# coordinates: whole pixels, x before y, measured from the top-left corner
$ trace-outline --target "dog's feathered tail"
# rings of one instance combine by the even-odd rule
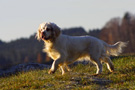
[[[114,44],[115,45],[110,45],[106,43],[104,43],[104,47],[105,45],[107,55],[109,55],[118,56],[121,52],[122,54],[123,49],[122,51],[122,48],[127,46],[128,42],[124,42],[120,41]]]

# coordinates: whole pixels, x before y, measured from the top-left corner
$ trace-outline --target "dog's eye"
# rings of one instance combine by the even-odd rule
[[[48,29],[47,27],[46,31],[50,31],[49,27]]]

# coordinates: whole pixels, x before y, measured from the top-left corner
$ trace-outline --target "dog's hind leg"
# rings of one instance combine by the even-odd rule
[[[107,67],[111,73],[112,72],[114,71],[114,66],[110,58],[108,57],[106,57],[106,63]]]
[[[96,65],[97,71],[96,70],[96,75],[101,74],[102,70],[102,65],[99,59],[96,59],[90,58],[92,62]]]
[[[98,59],[95,63],[95,64],[97,68],[96,74],[101,74],[102,70],[102,65],[100,61]]]
[[[109,71],[112,72],[114,71],[114,66],[110,58],[106,56],[107,57],[102,57],[101,60],[103,62],[105,62]]]

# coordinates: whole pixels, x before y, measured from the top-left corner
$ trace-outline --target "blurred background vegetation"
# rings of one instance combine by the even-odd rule
[[[86,30],[82,27],[76,27],[72,28],[62,29],[62,33],[68,35],[75,36],[90,35],[98,38],[101,39],[110,44],[113,44],[118,41],[129,41],[128,47],[126,47],[123,53],[126,54],[131,54],[135,53],[135,32],[135,16],[128,12],[126,12],[122,19],[118,17],[110,19],[111,20],[107,22],[103,28],[99,29],[89,30],[87,33]],[[44,45],[43,41],[40,41],[36,40],[35,35],[35,33],[28,38],[21,38],[7,43],[3,41],[0,40],[0,69],[5,69],[11,66],[22,63],[27,63],[31,62],[40,63],[50,64],[51,63],[51,59],[44,53],[43,54],[42,50],[44,46]]]

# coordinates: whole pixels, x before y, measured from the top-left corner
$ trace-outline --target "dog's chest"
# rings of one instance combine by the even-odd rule
[[[52,46],[48,45],[50,46],[46,46],[45,51],[46,53],[47,51],[47,53],[53,60],[57,60],[60,56],[59,52],[51,45]]]
[[[54,60],[57,60],[60,56],[59,52],[57,52],[57,51],[53,49],[48,52],[48,53],[50,57]]]

